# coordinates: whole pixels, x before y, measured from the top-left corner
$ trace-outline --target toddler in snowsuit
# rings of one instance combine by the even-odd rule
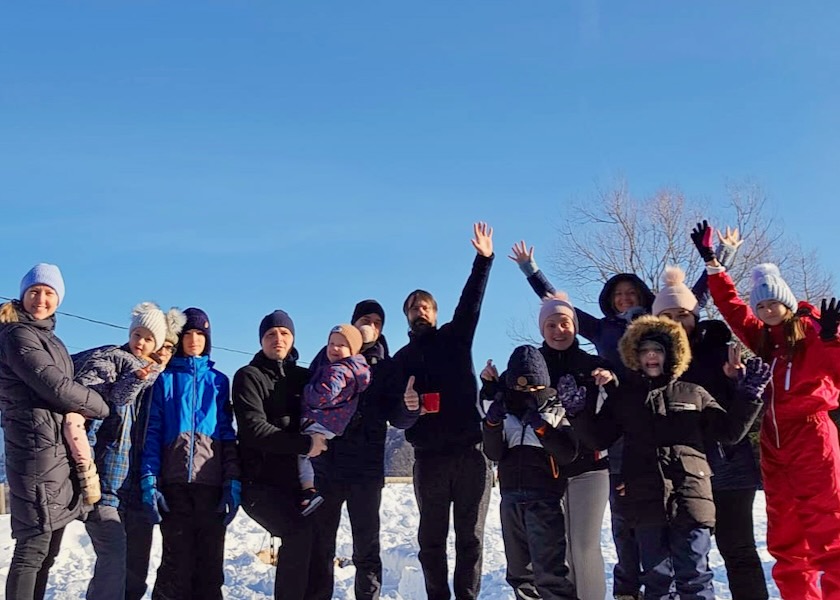
[[[71,357],[74,363],[75,381],[98,392],[112,408],[128,405],[135,401],[144,390],[152,385],[157,376],[156,366],[159,360],[155,353],[163,345],[167,331],[167,318],[156,304],[144,301],[132,310],[128,344],[121,346],[102,346],[78,353]],[[103,421],[92,421],[86,428],[85,419],[79,413],[68,413],[64,421],[63,432],[78,474],[85,503],[92,505],[97,503],[101,497],[100,478],[92,450],[96,442],[96,433]]]
[[[330,329],[325,355],[326,361],[321,364],[312,366],[313,375],[304,390],[301,414],[301,432],[309,435],[322,434],[327,440],[341,435],[356,412],[360,394],[366,390],[371,381],[370,368],[360,352],[363,344],[363,334],[353,325],[341,324]],[[314,471],[309,456],[301,455],[299,459],[299,475],[302,493],[301,514],[307,517],[324,501],[314,486]]]
[[[501,500],[500,512],[507,567],[506,578],[517,597],[538,598],[545,600],[576,600],[575,587],[568,578],[569,570],[566,564],[565,522],[562,501],[567,482],[562,469],[576,458],[577,446],[556,391],[549,387],[549,373],[544,358],[536,347],[525,345],[515,349],[509,360],[507,369],[498,380],[483,380],[481,395],[483,401],[490,401],[482,427],[485,455],[498,463]],[[585,393],[585,389],[576,386],[570,374],[560,382],[566,385],[564,391],[579,395]]]
[[[712,572],[707,561],[715,519],[710,469],[705,452],[709,439],[734,444],[745,435],[761,408],[761,395],[770,377],[770,368],[758,358],[750,359],[742,369],[737,398],[726,410],[701,386],[679,379],[691,362],[691,349],[683,326],[669,319],[643,316],[632,323],[620,341],[619,350],[627,372],[619,386],[610,386],[602,409],[597,413],[588,406],[576,417],[570,413],[575,430],[588,442],[603,449],[624,435],[624,457],[621,474],[623,486],[619,500],[623,513],[635,529],[642,569],[641,579],[646,600],[672,599],[672,585],[682,600],[713,600]]]

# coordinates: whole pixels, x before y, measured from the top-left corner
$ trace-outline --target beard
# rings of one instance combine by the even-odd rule
[[[434,329],[434,325],[423,317],[418,317],[410,323],[410,328],[411,332],[417,334],[421,334],[433,329]]]

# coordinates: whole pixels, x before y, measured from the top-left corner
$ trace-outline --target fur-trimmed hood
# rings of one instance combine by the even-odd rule
[[[678,323],[669,319],[646,315],[632,322],[619,342],[619,351],[622,361],[627,368],[634,371],[641,371],[641,364],[638,357],[638,349],[642,341],[648,338],[653,338],[660,342],[665,342],[666,354],[665,369],[673,379],[677,378],[687,370],[691,360],[691,350],[688,338],[683,327]]]

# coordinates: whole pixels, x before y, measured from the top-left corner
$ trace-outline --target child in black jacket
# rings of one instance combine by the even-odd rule
[[[483,379],[482,398],[491,401],[483,425],[484,451],[488,458],[498,462],[501,497],[501,524],[506,557],[508,565],[506,578],[518,597],[566,600],[576,600],[575,588],[568,578],[569,570],[565,563],[566,548],[564,515],[561,502],[567,484],[561,468],[575,460],[577,446],[556,391],[549,387],[549,374],[544,359],[537,348],[525,345],[515,349],[509,360],[507,369],[497,381]],[[563,380],[565,387],[571,389],[571,393],[580,394],[574,383]]]
[[[691,349],[683,326],[669,319],[645,316],[634,321],[620,341],[621,360],[629,371],[618,386],[611,386],[601,411],[596,414],[588,408],[572,421],[577,433],[597,447],[605,448],[624,435],[623,485],[620,501],[622,511],[635,529],[640,554],[645,598],[670,598],[672,584],[681,600],[712,600],[714,596],[708,558],[711,531],[716,522],[711,483],[711,471],[705,452],[709,439],[734,445],[746,434],[761,408],[761,395],[770,378],[769,367],[758,358],[750,359],[741,368],[736,400],[726,410],[701,386],[681,380],[691,360]]]

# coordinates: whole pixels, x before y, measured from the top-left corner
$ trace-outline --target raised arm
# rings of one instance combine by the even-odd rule
[[[472,270],[463,290],[451,322],[452,328],[457,331],[458,335],[471,343],[477,326],[491,266],[494,258],[492,236],[493,230],[487,223],[479,222],[474,225],[474,237],[471,241],[477,253],[473,263]]]
[[[261,397],[260,388],[253,375],[246,370],[241,370],[236,373],[233,383],[233,406],[238,428],[238,437],[240,444],[269,454],[307,454],[311,446],[311,437],[295,432],[289,432],[274,425],[269,422],[264,409],[265,398]],[[281,386],[275,386],[275,393],[281,393]]]
[[[77,412],[90,419],[103,419],[109,415],[109,409],[100,394],[77,383],[56,365],[51,355],[45,349],[35,333],[25,326],[11,326],[3,338],[2,354],[13,372],[46,403],[50,410],[63,414]]]
[[[719,240],[715,255],[719,263],[728,269],[734,264],[738,249],[744,241],[740,236],[738,228],[731,229],[727,226],[725,235],[718,231],[717,233]],[[708,272],[704,270],[692,288],[692,292],[697,300],[699,308],[704,308],[707,304],[710,296],[708,285]],[[707,239],[711,237],[711,230],[706,220],[702,224],[698,223],[691,236],[696,245],[710,243]]]

